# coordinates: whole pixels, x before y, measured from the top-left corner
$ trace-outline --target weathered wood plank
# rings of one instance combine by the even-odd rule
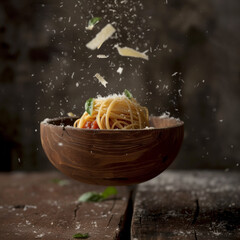
[[[178,239],[183,240],[193,239],[204,240],[212,239],[225,240],[233,240],[240,239],[240,173],[213,172],[167,171],[155,179],[139,185],[135,200],[132,224],[132,239],[145,240],[167,239],[174,240]]]
[[[84,203],[78,204],[76,201],[81,194],[85,192],[92,191],[102,192],[105,187],[96,186],[83,184],[73,180],[68,179],[66,183],[66,185],[61,186],[51,180],[56,179],[67,179],[67,178],[59,173],[55,172],[51,173],[31,173],[25,174],[21,173],[7,174],[0,174],[0,239],[16,239],[20,240],[37,239],[60,239],[72,239],[73,234],[80,232],[83,233],[89,233],[92,239],[116,239],[120,231],[121,226],[119,226],[122,217],[125,213],[128,204],[129,190],[125,187],[117,187],[118,191],[118,195],[113,199],[97,203]]]

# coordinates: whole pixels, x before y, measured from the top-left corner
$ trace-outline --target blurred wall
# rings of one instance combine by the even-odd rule
[[[18,170],[40,170],[52,168],[40,147],[39,124],[43,119],[59,116],[65,116],[69,111],[81,115],[85,100],[98,94],[105,95],[129,89],[140,102],[148,107],[152,114],[159,115],[166,111],[170,112],[172,116],[181,118],[185,123],[185,137],[182,149],[172,168],[213,168],[229,170],[239,170],[240,140],[240,107],[240,37],[238,29],[240,29],[240,1],[212,0],[208,1],[186,0],[182,1],[170,0],[129,1],[131,0],[99,1],[52,0],[46,1],[34,0],[10,1],[0,0],[0,127],[1,171]],[[95,36],[109,21],[117,28],[117,37],[109,40],[97,52],[86,49],[85,44]],[[148,49],[149,61],[120,57],[112,46],[117,43],[143,51]],[[96,15],[103,18],[91,32],[86,30],[87,21]],[[92,76],[99,71],[109,82],[106,88],[99,84]],[[109,55],[108,59],[98,59],[97,54]],[[123,68],[123,74],[117,73],[118,66]]]

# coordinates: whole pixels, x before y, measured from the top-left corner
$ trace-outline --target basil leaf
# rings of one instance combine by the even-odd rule
[[[78,202],[97,202],[102,200],[102,198],[101,194],[94,192],[87,192],[83,194],[79,197]]]
[[[53,181],[51,182],[58,184],[59,186],[63,186],[68,185],[70,184],[69,180],[64,179],[60,179],[56,178],[51,180]]]
[[[133,98],[132,94],[126,89],[125,88],[124,92],[123,92],[126,97],[130,99]]]
[[[59,186],[65,186],[70,184],[69,180],[60,180],[58,183]]]
[[[91,29],[95,26],[93,25],[96,25],[101,19],[101,17],[94,17],[88,21],[88,28]]]
[[[85,110],[91,117],[93,109],[94,98],[90,98],[86,101],[85,106]]]
[[[85,239],[89,238],[89,234],[87,233],[82,234],[84,233],[76,233],[78,234],[74,234],[73,237],[74,238],[81,239]]]
[[[91,192],[87,192],[83,194],[79,197],[78,202],[99,202],[104,200],[110,196],[112,195],[116,195],[117,193],[117,189],[114,187],[108,187],[101,193]]]
[[[104,199],[112,195],[116,195],[117,193],[117,189],[114,187],[107,187],[102,193],[102,195]]]
[[[58,184],[61,180],[62,179],[55,178],[51,180],[52,182]]]

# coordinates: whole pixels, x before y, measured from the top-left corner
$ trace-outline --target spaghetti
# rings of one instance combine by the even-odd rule
[[[115,94],[107,97],[90,98],[85,105],[85,111],[81,118],[77,119],[74,124],[74,127],[80,128],[103,129],[141,129],[149,126],[149,118],[148,109],[140,105],[132,96],[126,89],[123,94],[119,95]]]

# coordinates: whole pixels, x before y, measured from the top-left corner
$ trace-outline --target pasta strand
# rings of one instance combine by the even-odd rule
[[[141,129],[149,126],[149,118],[148,109],[142,106],[133,98],[129,98],[124,95],[115,95],[110,96],[103,98],[104,97],[94,99],[93,106],[93,110],[90,116],[87,112],[84,112],[82,116],[74,122],[74,127],[80,128],[84,128],[88,122],[92,122],[96,121],[99,129]]]

